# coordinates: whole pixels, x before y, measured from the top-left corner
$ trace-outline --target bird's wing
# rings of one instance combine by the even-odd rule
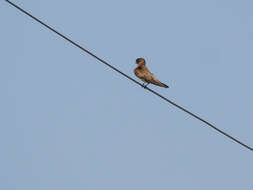
[[[154,75],[154,74],[150,72],[148,68],[146,66],[143,68],[143,72],[144,76],[146,82],[151,83],[155,85],[161,86],[163,87],[168,85],[165,85],[158,80]]]

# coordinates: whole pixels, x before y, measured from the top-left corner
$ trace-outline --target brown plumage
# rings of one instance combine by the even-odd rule
[[[149,83],[162,87],[167,88],[169,87],[165,84],[159,81],[149,70],[146,66],[145,60],[142,58],[137,58],[136,60],[136,64],[138,65],[134,70],[134,74],[139,78],[146,83],[148,84],[146,86],[145,84],[145,88]]]

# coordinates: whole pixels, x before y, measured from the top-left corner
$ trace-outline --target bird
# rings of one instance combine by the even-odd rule
[[[161,82],[155,77],[153,73],[152,74],[146,66],[146,63],[144,58],[137,58],[136,61],[137,66],[134,70],[134,74],[144,82],[143,87],[146,88],[150,83],[161,87],[167,88],[169,87],[165,84]]]

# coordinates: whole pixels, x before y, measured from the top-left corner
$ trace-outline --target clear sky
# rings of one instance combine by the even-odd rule
[[[0,38],[0,84],[1,88],[0,99],[0,190],[54,190],[58,189],[111,190],[161,190],[174,189],[211,190],[215,189],[252,190],[253,168],[253,153],[213,130],[202,123],[141,88],[70,44],[2,0],[0,6],[0,19],[1,23]],[[253,67],[253,0],[199,0],[157,1],[131,0],[126,1],[112,0],[103,1],[93,0],[62,1],[58,0],[12,0],[20,6],[129,75],[134,78],[135,58],[144,57],[150,70],[163,82],[169,85],[169,89],[161,88],[150,85],[151,88],[202,117],[228,133],[253,147],[253,129],[252,125],[253,101],[252,73]]]

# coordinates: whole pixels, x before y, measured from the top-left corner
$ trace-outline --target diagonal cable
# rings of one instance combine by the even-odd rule
[[[97,56],[83,47],[78,44],[70,39],[64,35],[60,33],[53,28],[43,22],[26,11],[12,2],[8,0],[5,1],[27,15],[35,20],[44,26],[57,34],[74,45],[82,50],[95,58],[112,69],[119,73],[130,80],[142,87],[144,87],[142,84],[131,77],[110,64]],[[239,144],[252,151],[253,151],[253,148],[247,145],[235,138],[223,131],[216,127],[212,124],[193,113],[189,111],[183,107],[170,100],[153,90],[147,87],[144,88],[162,99],[166,101],[176,107],[187,113],[193,117],[199,120],[220,133],[229,138],[235,142]]]

